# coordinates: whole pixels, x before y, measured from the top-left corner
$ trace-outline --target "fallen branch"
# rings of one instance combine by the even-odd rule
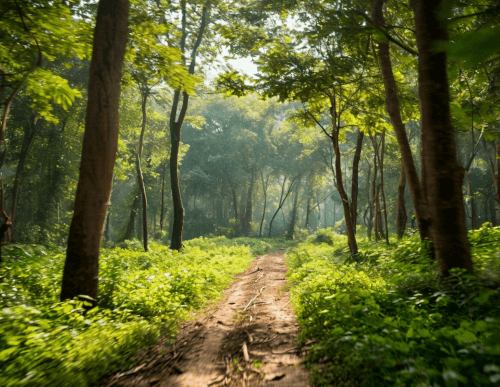
[[[248,310],[247,309],[256,298],[261,294],[263,290],[266,286],[264,286],[260,289],[259,294],[258,294],[252,299],[250,301],[247,306],[242,310],[244,311]]]
[[[242,347],[243,355],[244,359],[246,363],[250,362],[250,358],[249,357],[247,345],[246,341],[245,340]]]

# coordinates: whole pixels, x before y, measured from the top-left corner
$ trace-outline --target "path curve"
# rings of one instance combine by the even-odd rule
[[[146,352],[138,365],[129,371],[117,373],[104,382],[103,387],[223,387],[255,387],[259,386],[290,387],[306,387],[310,385],[309,372],[300,365],[307,349],[296,342],[299,328],[293,311],[290,306],[290,296],[285,286],[286,282],[285,275],[287,270],[284,253],[276,253],[258,257],[253,261],[250,269],[236,276],[236,281],[232,283],[214,309],[206,315],[183,325],[175,342],[171,345],[161,344]]]

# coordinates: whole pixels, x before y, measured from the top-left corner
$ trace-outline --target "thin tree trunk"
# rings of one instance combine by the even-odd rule
[[[139,199],[139,192],[135,191],[134,196],[135,194],[134,199],[131,208],[128,222],[124,232],[123,235],[119,241],[131,240],[134,236],[135,222],[136,217],[138,213]]]
[[[355,233],[356,233],[357,215],[357,201],[359,189],[358,183],[359,169],[359,164],[363,142],[364,134],[359,128],[358,133],[355,153],[354,155],[352,173],[351,203],[351,216]]]
[[[182,205],[182,201],[179,183],[178,170],[178,156],[180,145],[180,126],[173,122],[170,127],[171,137],[171,144],[170,169],[171,185],[173,205],[173,219],[170,248],[173,250],[179,250],[183,247],[182,240],[182,234],[184,215],[184,209]]]
[[[337,122],[336,107],[335,99],[331,97],[331,108],[334,130],[331,139],[333,145],[335,156],[336,186],[342,201],[346,226],[347,230],[348,242],[351,254],[357,254],[358,250],[353,222],[352,220],[348,197],[343,185],[341,165],[341,155],[339,143],[340,122]]]
[[[376,140],[371,135],[370,137],[373,145],[374,151],[374,173],[372,181],[372,198],[370,204],[371,210],[370,208],[371,219],[373,219],[373,223],[375,240],[378,241],[380,238],[380,231],[378,225],[378,212],[376,204],[378,203],[378,199],[377,178],[379,166],[378,159],[378,145]]]
[[[110,235],[110,221],[111,215],[108,208],[107,217],[106,215],[106,220],[104,236],[105,240],[109,242],[111,240]]]
[[[370,198],[371,174],[371,163],[370,165],[368,161],[369,170],[368,168],[367,182],[367,186],[366,189],[367,193],[368,215],[367,230],[367,234],[370,241],[372,239],[373,221],[373,212],[372,199]]]
[[[407,219],[407,215],[405,202],[406,177],[404,167],[402,164],[401,169],[400,176],[397,193],[397,199],[396,222],[396,226],[398,239],[401,239],[404,235]]]
[[[422,186],[419,180],[412,154],[405,128],[401,118],[400,108],[396,84],[392,68],[389,50],[389,43],[381,41],[378,44],[378,52],[385,90],[386,108],[389,114],[399,146],[401,152],[402,162],[404,167],[413,204],[418,227],[421,239],[431,238],[430,225],[430,217],[425,196],[422,190]],[[383,6],[384,0],[373,0],[371,14],[375,25],[384,27],[385,23],[383,13]]]
[[[170,249],[175,250],[179,250],[183,247],[182,240],[182,234],[184,219],[184,209],[182,205],[182,201],[178,173],[178,155],[180,146],[181,130],[186,114],[188,108],[189,96],[187,92],[182,92],[183,99],[178,118],[177,116],[181,93],[180,89],[175,91],[171,110],[170,119],[171,150],[170,165],[171,186],[173,205],[173,220]],[[191,60],[188,71],[190,75],[194,75],[197,53],[203,37],[208,20],[208,6],[204,5],[202,9],[202,17],[199,31],[191,53]],[[186,0],[181,1],[182,21],[181,51],[184,56],[186,42],[187,32],[186,28],[187,20]]]
[[[469,170],[466,172],[467,178],[467,183],[468,193],[471,209],[471,226],[472,230],[476,230],[478,228],[477,221],[477,212],[476,205],[473,194],[472,189]]]
[[[11,222],[11,241],[14,242],[15,222],[19,194],[20,190],[20,180],[22,175],[24,171],[25,161],[32,141],[37,128],[36,126],[37,122],[37,116],[36,113],[33,117],[33,125],[32,127],[31,118],[24,132],[24,137],[18,164],[16,170],[12,193]]]
[[[463,173],[459,168],[457,160],[456,140],[450,118],[446,52],[436,50],[437,43],[449,41],[445,26],[447,22],[444,18],[444,0],[411,0],[415,18],[417,44],[419,53],[419,90],[422,126],[421,131],[422,157],[427,179],[428,204],[432,222],[432,238],[442,277],[447,276],[452,268],[463,268],[472,272],[472,262],[468,243],[461,183],[463,178]]]
[[[144,181],[142,171],[141,165],[143,145],[144,135],[147,122],[147,114],[146,109],[147,99],[149,92],[146,90],[143,95],[142,106],[142,125],[140,137],[139,142],[139,148],[136,163],[137,169],[137,173],[142,199],[142,221],[143,243],[144,249],[147,253],[148,249],[148,236],[147,213],[147,199]]]
[[[309,196],[307,201],[306,216],[304,228],[307,230],[309,226],[309,220],[311,209],[311,197]]]
[[[264,198],[263,208],[263,212],[260,224],[259,234],[259,238],[263,237],[262,236],[262,230],[265,217],[267,202],[267,191],[269,178],[269,174],[266,181],[265,182],[263,172],[261,169],[261,178],[263,190]]]
[[[254,185],[255,177],[255,166],[252,170],[251,175],[249,187],[247,193],[246,208],[242,224],[242,233],[245,235],[249,235],[251,231],[251,227],[250,223],[252,219],[252,193]]]
[[[80,172],[75,201],[75,209],[69,232],[67,254],[63,274],[60,300],[70,299],[82,295],[88,296],[97,301],[98,295],[99,261],[99,252],[106,212],[109,202],[112,185],[113,172],[118,142],[118,114],[123,61],[128,37],[128,14],[129,4],[128,0],[100,0],[94,34],[93,52],[90,69],[87,110]]]
[[[384,181],[384,165],[385,143],[385,129],[383,130],[381,141],[382,143],[382,147],[380,155],[380,190],[382,198],[384,216],[385,230],[385,236],[386,242],[389,246],[389,239],[387,210],[385,194]]]
[[[301,176],[299,173],[299,175],[292,179],[292,180],[289,185],[287,190],[285,194],[285,186],[287,178],[285,175],[284,180],[281,189],[280,201],[279,202],[278,207],[272,218],[270,222],[269,228],[269,232],[268,237],[271,237],[272,225],[273,222],[278,213],[282,208],[285,202],[293,188],[297,180]]]
[[[163,164],[161,192],[161,201],[160,220],[160,231],[163,232],[164,220],[164,206],[165,186],[165,182],[166,166],[166,162],[163,163]]]
[[[292,207],[292,211],[290,219],[286,238],[289,240],[293,240],[294,236],[296,219],[297,217],[297,213],[298,201],[300,186],[300,178],[298,182],[296,185],[296,190],[294,199]]]

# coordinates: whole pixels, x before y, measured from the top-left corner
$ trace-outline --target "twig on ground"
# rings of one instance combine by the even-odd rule
[[[243,344],[242,348],[243,352],[244,359],[246,362],[250,362],[250,358],[249,357],[247,345],[246,340]]]
[[[247,306],[243,309],[243,311],[247,311],[246,310],[257,297],[261,294],[263,290],[266,286],[264,286],[260,289],[259,294],[258,294],[252,299],[250,301]]]

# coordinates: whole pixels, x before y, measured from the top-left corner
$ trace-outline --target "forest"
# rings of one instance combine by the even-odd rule
[[[1,0],[0,5],[0,386],[215,386],[419,386],[500,386],[500,2],[491,0]]]

